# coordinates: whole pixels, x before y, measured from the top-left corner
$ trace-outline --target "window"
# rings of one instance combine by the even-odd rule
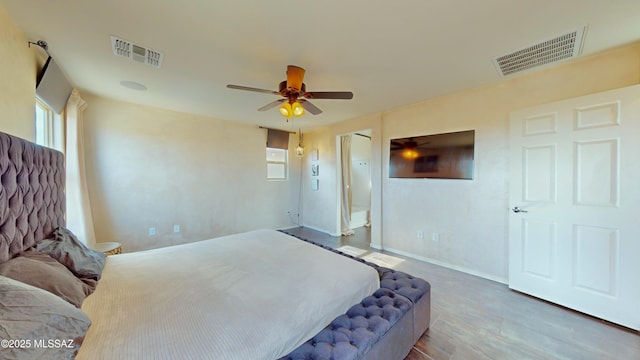
[[[60,116],[56,114],[45,104],[36,98],[35,109],[35,142],[40,145],[56,149],[61,151],[63,138]]]
[[[284,149],[272,148],[266,148],[267,172],[267,180],[287,180],[287,175],[288,150]]]
[[[46,105],[40,101],[36,99],[35,110],[35,139],[37,144],[45,146],[52,147],[53,143],[53,111]]]

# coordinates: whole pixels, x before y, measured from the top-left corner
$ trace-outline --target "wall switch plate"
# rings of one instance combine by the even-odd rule
[[[417,232],[417,238],[419,239],[423,239],[424,237],[424,232],[421,230]]]
[[[148,230],[149,237],[150,236],[154,236],[158,233],[157,232],[155,227],[150,227]]]
[[[180,226],[181,225],[176,224],[174,225],[173,226],[173,232],[175,233],[179,233],[181,231]]]
[[[433,232],[432,235],[432,240],[435,241],[439,241],[440,239],[439,233],[435,232]]]

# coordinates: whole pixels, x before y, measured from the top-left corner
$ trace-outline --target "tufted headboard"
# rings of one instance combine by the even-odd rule
[[[9,259],[26,249],[32,246],[38,241],[47,237],[57,227],[65,225],[65,180],[64,155],[56,150],[40,146],[20,138],[0,132],[0,176],[1,180],[0,195],[0,263]]]

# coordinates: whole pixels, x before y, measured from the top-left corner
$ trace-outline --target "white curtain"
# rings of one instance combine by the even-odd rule
[[[66,134],[66,149],[65,153],[66,161],[66,217],[67,228],[73,232],[78,238],[82,242],[91,247],[95,244],[95,236],[86,179],[84,151],[83,112],[87,105],[85,101],[81,98],[78,92],[74,89],[67,103],[65,112]]]
[[[351,235],[355,233],[351,228],[351,207],[352,203],[351,182],[351,145],[352,135],[341,135],[341,164],[342,168],[341,195],[341,229],[342,235]]]

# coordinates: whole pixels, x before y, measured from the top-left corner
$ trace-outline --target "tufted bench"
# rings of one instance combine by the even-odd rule
[[[361,359],[374,347],[376,355],[385,358],[380,352],[385,350],[390,351],[393,347],[404,346],[409,349],[414,343],[402,336],[402,330],[413,327],[411,311],[413,305],[410,300],[389,289],[381,288],[352,307],[344,314],[335,319],[315,336],[280,360],[315,360],[346,359]],[[386,337],[382,343],[378,341],[395,326],[396,337]]]
[[[429,327],[430,319],[430,284],[426,281],[403,272],[388,269],[382,275],[380,281],[380,287],[392,290],[410,300],[414,306],[412,308],[414,323],[414,344],[420,338],[425,330]]]

